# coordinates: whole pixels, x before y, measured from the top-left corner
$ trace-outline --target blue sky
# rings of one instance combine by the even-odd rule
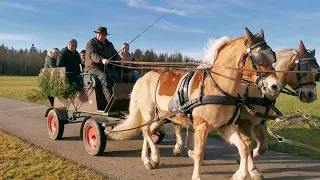
[[[297,48],[301,39],[305,42],[305,47],[318,49],[316,55],[320,60],[320,22],[320,1],[316,0],[260,0],[154,0],[65,0],[0,0],[0,43],[15,48],[29,48],[33,42],[38,49],[50,49],[54,47],[63,48],[71,38],[77,39],[79,44],[77,50],[80,51],[85,48],[85,44],[96,34],[92,33],[100,26],[106,26],[111,35],[107,37],[114,45],[116,49],[120,49],[123,42],[129,42],[171,8],[176,7],[172,11],[132,43],[130,51],[139,48],[143,50],[152,49],[157,52],[180,52],[184,55],[199,59],[204,56],[203,48],[209,38],[219,38],[223,36],[234,37],[245,35],[245,27],[249,28],[253,33],[258,33],[260,28],[264,28],[266,40],[271,47],[276,50],[280,48]]]

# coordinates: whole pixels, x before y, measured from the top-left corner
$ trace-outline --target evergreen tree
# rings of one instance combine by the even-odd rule
[[[19,49],[19,50],[12,48],[14,47],[9,48],[2,43],[0,46],[0,75],[16,75],[37,76],[39,73],[41,68],[43,68],[45,58],[47,54],[47,50],[43,50],[41,51],[36,48],[33,43],[30,49]],[[161,62],[187,62],[194,61],[194,59],[187,57],[183,57],[181,53],[177,52],[173,54],[171,52],[170,56],[167,52],[156,54],[152,49],[144,51],[140,49],[136,49],[132,54],[136,61]]]

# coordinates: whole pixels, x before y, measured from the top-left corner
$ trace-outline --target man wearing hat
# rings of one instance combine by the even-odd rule
[[[115,66],[109,64],[109,60],[121,61],[121,59],[111,42],[107,40],[107,35],[109,35],[106,27],[99,27],[97,31],[93,31],[96,33],[96,37],[92,38],[86,45],[86,59],[85,64],[86,68],[83,70],[88,73],[97,75],[97,76],[101,83],[103,92],[108,102],[110,100],[112,92],[112,88],[114,85],[114,83],[122,83],[122,81],[119,73]]]
[[[75,39],[71,39],[66,47],[61,50],[61,55],[58,57],[57,62],[57,66],[60,67],[65,67],[66,69],[68,81],[72,84],[72,83],[81,84],[81,76],[80,78],[81,68],[80,70],[81,59],[79,53],[76,51],[78,42]]]

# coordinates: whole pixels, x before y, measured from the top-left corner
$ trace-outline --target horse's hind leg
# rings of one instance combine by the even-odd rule
[[[159,166],[160,161],[160,157],[158,148],[155,145],[151,137],[152,134],[150,130],[150,125],[146,125],[141,128],[143,135],[144,139],[142,152],[141,157],[145,167],[147,169],[155,168]],[[142,116],[144,120],[143,122],[144,124],[149,122],[154,119],[155,116],[154,111],[155,113],[154,108],[145,106],[140,108]],[[148,143],[151,150],[151,152],[150,161],[148,158]]]
[[[202,122],[202,123],[196,126],[195,129],[195,133],[194,137],[195,139],[194,154],[194,158],[193,156],[194,162],[194,168],[192,178],[192,180],[200,180],[200,176],[199,171],[204,155],[204,149],[208,134],[209,128],[208,130],[208,125],[206,122]]]
[[[146,168],[149,169],[149,164],[151,168],[157,168],[159,166],[160,162],[160,157],[158,148],[156,146],[153,141],[151,137],[152,134],[149,127],[146,126],[146,128],[142,128],[144,139],[145,142],[146,140],[149,145],[151,150],[150,159],[150,163],[145,165]]]
[[[189,127],[187,130],[186,144],[188,153],[188,156],[191,158],[193,158],[194,150],[194,132],[191,131]]]
[[[173,152],[175,156],[177,156],[182,152],[183,148],[183,142],[182,138],[181,129],[182,126],[180,124],[176,124],[175,122],[174,126],[176,138],[176,142]]]
[[[248,149],[246,145],[241,138],[237,128],[235,125],[236,124],[232,124],[228,126],[224,126],[219,129],[218,130],[222,136],[223,137],[232,144],[234,144],[237,148],[239,152],[240,156],[240,166],[237,172],[233,175],[233,179],[236,180],[245,180],[247,176],[248,172]]]
[[[262,124],[264,125],[260,124],[258,125],[253,128],[253,130],[257,144],[257,146],[253,151],[253,156],[254,158],[258,156],[262,155],[266,152],[268,148],[267,143],[267,138],[266,133],[267,135],[266,128],[266,123]]]
[[[145,137],[144,135],[143,142],[143,143],[141,155],[141,159],[143,162],[146,169],[152,169],[152,167],[150,163],[150,161],[148,157],[148,143],[146,138]]]
[[[256,180],[263,179],[263,175],[262,174],[255,165],[253,159],[253,152],[252,133],[252,125],[250,120],[242,119],[241,119],[237,121],[238,125],[239,132],[242,140],[243,140],[246,145],[248,149],[248,171],[251,177],[251,179]]]

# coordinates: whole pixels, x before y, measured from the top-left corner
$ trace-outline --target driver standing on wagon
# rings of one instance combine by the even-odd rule
[[[118,54],[113,45],[110,41],[108,41],[106,37],[111,34],[107,33],[107,27],[99,27],[97,31],[93,31],[96,33],[96,37],[92,38],[86,45],[86,56],[85,67],[84,71],[88,73],[96,75],[100,81],[102,86],[102,90],[107,101],[109,101],[111,97],[112,93],[112,88],[114,85],[114,83],[122,83],[121,78],[115,66],[109,64],[108,58],[111,58],[112,60],[119,61],[122,59]],[[105,72],[104,70],[105,67]]]

